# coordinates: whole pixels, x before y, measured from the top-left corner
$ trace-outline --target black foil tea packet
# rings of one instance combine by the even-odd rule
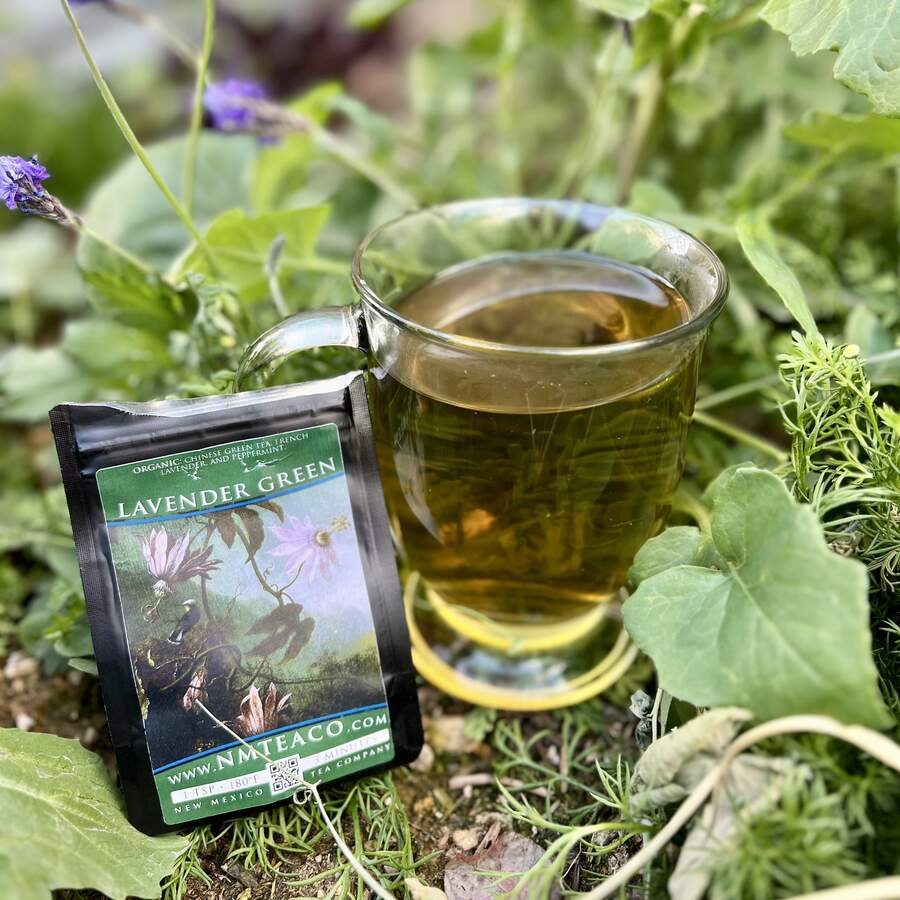
[[[137,404],[63,404],[50,413],[73,526],[104,700],[130,819],[141,830],[152,834],[291,798],[300,773],[306,780],[326,783],[412,761],[421,749],[422,732],[399,583],[375,458],[362,374],[355,373],[332,380],[228,396]]]

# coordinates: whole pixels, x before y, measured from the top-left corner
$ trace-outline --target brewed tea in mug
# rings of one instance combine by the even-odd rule
[[[326,344],[362,345],[369,354],[368,389],[381,475],[398,550],[408,572],[407,605],[415,661],[421,673],[452,694],[491,706],[531,709],[563,705],[596,693],[624,671],[634,655],[618,619],[616,602],[637,549],[662,528],[681,474],[705,331],[724,301],[727,282],[720,263],[705,245],[675,228],[643,217],[581,203],[514,199],[461,203],[413,213],[378,230],[362,245],[354,265],[354,280],[362,302],[358,309],[306,312],[274,328],[247,353],[244,372],[270,368],[294,350]]]

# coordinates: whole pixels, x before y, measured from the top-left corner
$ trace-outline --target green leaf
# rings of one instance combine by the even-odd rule
[[[190,236],[139,161],[130,156],[94,191],[84,212],[85,218],[100,234],[135,254],[138,258],[164,272],[192,243]],[[201,135],[198,147],[193,216],[201,229],[225,210],[246,205],[247,197],[247,172],[259,149],[253,138],[208,132]],[[177,196],[180,192],[184,161],[184,138],[178,137],[148,147],[147,152],[158,171]],[[79,243],[77,259],[80,267],[90,272],[102,272],[112,267],[118,271],[122,262],[110,249],[84,236]]]
[[[265,538],[265,532],[261,517],[257,511],[248,507],[238,507],[234,511],[242,522],[246,531],[249,543],[249,551],[250,555],[255,555],[262,546]]]
[[[712,551],[709,542],[698,528],[685,526],[674,526],[668,528],[656,538],[645,543],[636,556],[634,563],[629,573],[629,579],[635,586],[647,579],[677,565],[706,565],[710,563]]]
[[[68,250],[66,233],[56,225],[46,221],[32,220],[21,223],[14,230],[4,232],[0,247],[0,297],[27,295],[38,305],[44,308],[71,310],[84,306],[84,295],[76,267]]]
[[[99,375],[106,375],[110,381],[131,381],[156,375],[160,369],[172,363],[166,344],[152,333],[104,319],[88,319],[66,323],[61,345],[63,350],[86,370]]]
[[[862,116],[815,113],[800,122],[785,128],[785,135],[797,143],[824,148],[864,149],[884,154],[900,153],[900,120],[874,115]]]
[[[160,881],[173,870],[177,857],[188,846],[185,838],[178,835],[151,838],[139,832],[127,822],[118,792],[110,780],[101,759],[74,740],[66,740],[53,735],[29,733],[13,729],[0,729],[0,895],[11,900],[50,900],[52,889],[95,889],[116,900],[128,897],[157,898],[160,894]]]
[[[207,244],[214,253],[217,273],[210,272],[207,261],[198,250],[194,250],[182,265],[182,275],[189,273],[212,275],[231,284],[243,300],[251,301],[265,298],[269,292],[268,282],[264,269],[275,238],[282,237],[285,241],[279,262],[279,272],[283,277],[304,270],[312,256],[319,233],[328,217],[330,209],[326,204],[288,211],[266,213],[252,218],[239,210],[231,210],[220,217],[212,225],[206,235]]]
[[[11,348],[0,355],[0,394],[2,398],[0,409],[0,419],[5,421],[28,422],[44,421],[49,410],[58,403],[83,401],[88,398],[91,388],[90,381],[60,349],[55,347],[37,349],[22,346]]]
[[[662,688],[697,706],[742,706],[763,719],[798,713],[823,713],[847,722],[883,726],[888,720],[877,686],[877,674],[871,655],[866,569],[861,563],[830,552],[819,523],[809,506],[796,503],[781,480],[771,472],[747,466],[725,472],[710,488],[713,507],[710,532],[711,561],[705,565],[679,564],[644,579],[623,607],[625,625],[637,645],[654,660]]]
[[[291,134],[275,145],[262,149],[253,169],[251,184],[252,206],[258,213],[307,205],[309,201],[304,199],[308,194],[316,195],[315,203],[330,193],[333,185],[327,184],[324,191],[319,179],[311,179],[310,167],[320,154],[310,134]],[[342,86],[334,81],[318,86],[288,104],[289,109],[319,125],[325,124],[342,94]]]
[[[97,665],[94,659],[86,658],[73,658],[68,661],[69,666],[73,669],[95,677],[99,677]]]
[[[769,0],[759,15],[773,28],[789,36],[792,49],[800,56],[826,50],[837,52],[833,76],[853,90],[868,96],[877,112],[887,115],[900,115],[900,66],[897,37],[900,32],[900,5],[894,0]]]
[[[410,2],[410,0],[356,0],[348,11],[347,18],[348,23],[354,27],[364,29],[372,28],[382,23],[385,19]]]
[[[118,259],[99,260],[96,270],[85,267],[93,256],[89,254],[82,269],[82,277],[88,289],[88,296],[98,312],[124,324],[164,336],[170,331],[187,328],[196,311],[196,301],[188,291],[177,291],[156,275],[148,275],[132,264]]]
[[[793,272],[785,262],[778,249],[775,236],[768,221],[758,214],[746,214],[738,219],[736,228],[739,241],[747,259],[760,275],[778,295],[786,307],[807,334],[818,334],[818,330],[801,286]]]
[[[862,356],[866,358],[892,350],[896,344],[890,331],[874,312],[865,306],[861,305],[853,308],[846,320],[844,336],[846,343],[857,345],[860,349]]]
[[[645,15],[651,7],[652,0],[579,0],[583,5],[595,10],[617,18],[629,21],[634,21]]]

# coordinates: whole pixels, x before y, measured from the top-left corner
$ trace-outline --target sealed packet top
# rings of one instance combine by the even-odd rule
[[[130,819],[141,831],[156,833],[290,799],[300,779],[326,783],[412,761],[422,746],[422,730],[398,577],[374,453],[363,376],[355,372],[332,380],[227,396],[137,404],[66,404],[50,412],[71,516],[108,722]]]

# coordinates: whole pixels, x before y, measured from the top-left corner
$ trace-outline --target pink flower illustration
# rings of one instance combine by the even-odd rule
[[[210,560],[212,548],[208,546],[205,550],[189,551],[189,536],[186,532],[181,538],[176,538],[163,528],[153,528],[148,536],[141,536],[141,549],[150,575],[157,579],[153,586],[154,595],[159,599],[169,594],[176,583],[185,581],[197,576],[205,576],[220,565],[220,560]]]
[[[344,516],[336,518],[328,528],[314,525],[308,516],[303,522],[293,516],[287,516],[287,525],[271,527],[272,532],[280,543],[268,552],[273,556],[285,558],[285,577],[290,580],[294,580],[301,575],[305,581],[311,582],[319,577],[328,579],[331,567],[337,563],[338,556],[332,540],[334,534],[347,528],[349,524]]]
[[[190,681],[189,685],[182,698],[181,704],[185,711],[189,712],[193,711],[195,700],[205,704],[207,700],[207,694],[205,689],[207,681],[207,670],[205,665],[197,669],[194,673]]]
[[[290,693],[279,698],[275,684],[270,682],[264,702],[261,700],[259,692],[255,685],[250,687],[248,693],[241,702],[240,707],[241,713],[232,723],[234,730],[243,737],[248,737],[272,730],[278,727],[284,714],[284,709],[291,697]]]

